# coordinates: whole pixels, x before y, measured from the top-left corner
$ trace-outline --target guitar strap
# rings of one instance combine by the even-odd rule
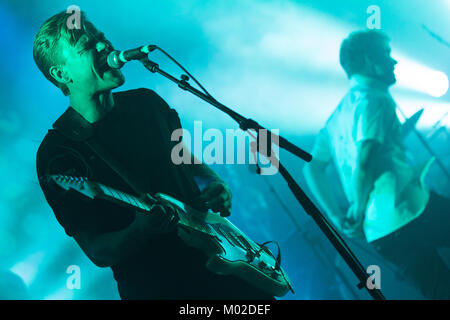
[[[92,126],[85,120],[81,118],[81,116],[69,109],[66,113],[71,113],[70,116],[75,121],[69,122],[64,120],[63,117],[59,119],[53,124],[53,128],[70,140],[84,143],[95,154],[110,168],[124,180],[133,190],[139,196],[146,194],[145,189],[142,185],[139,184],[139,180],[135,177],[120,164],[118,160],[113,157],[99,144],[92,137]],[[80,135],[82,137],[87,130],[89,132],[88,136],[91,136],[87,139],[80,139]]]
[[[85,143],[98,157],[104,161],[108,167],[109,167],[117,174],[140,196],[146,193],[145,192],[143,187],[137,183],[138,179],[132,177],[130,172],[126,170],[122,165],[105,150],[95,140],[91,139],[90,141],[86,139]]]

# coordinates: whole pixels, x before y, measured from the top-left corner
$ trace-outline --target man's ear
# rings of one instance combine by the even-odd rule
[[[384,70],[383,71],[383,66],[378,63],[374,58],[366,57],[366,68],[372,76],[377,77],[383,76]]]
[[[364,57],[364,64],[363,69],[367,75],[372,76],[378,75],[379,71],[380,71],[378,66],[374,61],[374,60],[366,55]]]
[[[371,70],[372,66],[373,66],[373,62],[371,58],[370,58],[366,55],[364,55],[363,58],[363,64],[364,62],[363,68],[366,70]]]
[[[72,80],[69,76],[66,70],[64,70],[64,68],[60,66],[51,66],[49,70],[49,73],[57,82],[65,84],[72,82]]]

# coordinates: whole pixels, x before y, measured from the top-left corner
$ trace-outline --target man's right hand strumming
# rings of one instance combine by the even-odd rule
[[[135,219],[139,221],[138,223],[141,228],[141,232],[149,237],[160,235],[166,233],[173,231],[176,227],[179,220],[177,210],[175,207],[167,203],[158,203],[153,206],[150,212],[144,213],[137,212]]]

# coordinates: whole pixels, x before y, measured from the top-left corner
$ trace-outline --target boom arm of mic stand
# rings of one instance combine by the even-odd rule
[[[207,95],[193,87],[187,82],[187,77],[182,77],[182,79],[178,79],[167,73],[159,68],[159,65],[145,57],[144,59],[140,60],[147,69],[153,73],[158,73],[174,82],[182,89],[188,91],[214,106],[218,109],[226,113],[239,124],[240,128],[245,131],[250,129],[259,130],[266,130],[269,136],[271,132],[253,120],[246,118],[229,108],[219,102],[212,97]],[[297,156],[305,161],[309,162],[312,160],[312,156],[307,152],[296,146],[283,137],[279,136],[279,146]]]
[[[304,209],[313,219],[360,281],[358,285],[360,289],[365,287],[370,295],[377,300],[384,300],[385,298],[379,289],[371,289],[367,288],[366,284],[369,279],[368,275],[361,264],[342,238],[314,204],[307,196],[283,165],[279,162],[279,170],[297,200]],[[188,91],[226,113],[238,123],[240,128],[244,130],[253,129],[255,130],[266,129],[253,120],[246,118],[222,104],[213,98],[194,88],[187,82],[188,78],[182,75],[181,80],[176,78],[159,68],[158,64],[146,58],[140,60],[147,69],[153,73],[158,73],[176,83],[182,89]],[[279,136],[279,146],[296,155],[302,159],[308,162],[312,160],[312,156],[308,153]]]

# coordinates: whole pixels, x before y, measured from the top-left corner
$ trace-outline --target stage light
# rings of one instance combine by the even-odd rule
[[[257,13],[256,21],[261,20],[262,28],[250,36],[233,37],[227,40],[230,35],[229,29],[236,28],[236,21],[224,19],[206,23],[208,27],[207,34],[226,56],[234,58],[238,61],[244,61],[252,57],[251,62],[260,69],[251,70],[255,73],[261,70],[269,69],[271,73],[263,76],[267,78],[274,78],[276,73],[280,75],[281,86],[288,87],[293,81],[291,77],[311,77],[311,75],[318,77],[325,75],[330,79],[345,82],[345,74],[339,62],[339,50],[342,40],[346,38],[350,32],[362,29],[313,9],[297,5],[289,5],[281,6],[269,5],[254,7]],[[393,57],[399,61],[396,67],[397,87],[424,93],[432,97],[441,97],[447,93],[449,86],[448,76],[442,72],[429,67],[405,54],[393,50]]]
[[[430,129],[439,122],[439,126],[448,127],[446,128],[450,129],[450,117],[447,116],[450,109],[450,107],[448,103],[438,101],[430,99],[419,99],[410,97],[408,94],[400,94],[396,96],[396,101],[399,107],[403,111],[397,113],[400,119],[404,120],[402,112],[406,115],[407,118],[411,117],[414,113],[423,108],[424,111],[416,127],[420,130],[426,130]]]
[[[449,86],[449,81],[447,75],[440,71],[434,70],[405,58],[398,58],[399,63],[396,67],[395,73],[397,78],[398,86],[425,93],[433,97],[439,98],[447,93]]]
[[[25,283],[28,287],[32,283],[36,276],[38,271],[38,266],[43,262],[44,252],[36,252],[16,264],[10,268],[10,271],[18,275]]]
[[[72,290],[70,290],[65,287],[60,287],[62,288],[59,288],[55,291],[48,295],[43,298],[43,300],[72,300],[74,297],[74,291]]]

